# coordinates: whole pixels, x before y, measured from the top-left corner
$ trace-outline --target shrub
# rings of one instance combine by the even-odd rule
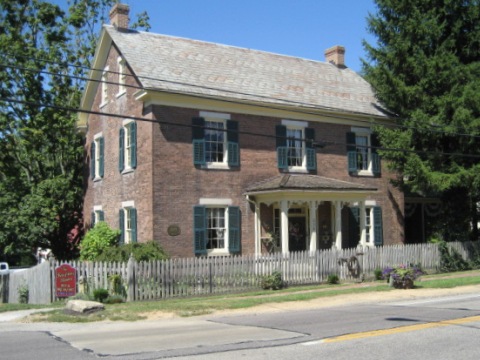
[[[440,254],[440,272],[451,272],[462,271],[471,269],[471,265],[466,261],[462,257],[455,249],[449,247],[446,241],[438,242],[438,246]]]
[[[131,243],[118,246],[110,247],[104,250],[95,260],[100,261],[110,261],[127,262],[131,254],[136,261],[163,260],[169,259],[169,257],[160,245],[154,241],[150,241],[145,243]]]
[[[327,283],[330,284],[338,284],[339,282],[339,276],[336,274],[329,274],[327,278]]]
[[[374,276],[375,280],[381,280],[385,277],[383,277],[383,273],[381,269],[375,269],[374,272]]]
[[[264,290],[272,289],[273,290],[278,290],[283,288],[284,286],[281,273],[277,271],[276,271],[271,274],[272,275],[267,275],[262,278],[262,283],[261,285]]]
[[[109,296],[108,290],[103,288],[98,288],[93,291],[93,297],[95,301],[101,302],[103,303]]]
[[[89,301],[87,300],[92,300],[92,299],[88,294],[79,292],[81,293],[79,293],[75,294],[75,295],[68,298],[68,300],[84,300]]]
[[[108,304],[115,304],[122,303],[124,302],[124,298],[120,295],[110,295],[112,296],[108,296],[103,302],[103,303]]]
[[[105,222],[100,222],[95,225],[96,226],[87,232],[80,245],[80,256],[81,260],[88,260],[92,261],[96,260],[103,252],[117,244],[118,238],[120,231],[111,229]]]
[[[18,288],[19,303],[22,304],[28,304],[29,300],[29,290],[28,285],[24,284]]]

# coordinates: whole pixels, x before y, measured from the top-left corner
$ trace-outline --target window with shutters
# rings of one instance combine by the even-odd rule
[[[306,122],[299,121],[283,120],[281,125],[277,125],[276,130],[277,156],[278,167],[281,169],[296,172],[304,172],[316,170],[316,153],[313,144],[315,134],[313,128],[308,128]]]
[[[123,57],[118,57],[117,61],[118,67],[118,90],[117,97],[119,97],[124,94],[126,93],[126,64],[125,59],[121,58]]]
[[[137,137],[136,133],[137,125],[135,121],[129,120],[125,120],[122,127],[119,132],[119,171],[123,173],[131,171],[136,168],[137,162],[136,150],[137,146]]]
[[[104,221],[104,213],[101,206],[94,206],[94,208],[91,215],[91,225],[92,229],[98,222]]]
[[[104,176],[104,138],[102,133],[94,135],[94,139],[91,145],[90,164],[90,173],[92,180],[96,181],[101,180]]]
[[[365,235],[366,233],[365,242],[367,246],[383,246],[383,228],[382,211],[380,206],[367,205],[365,208]],[[356,206],[350,208],[351,218],[351,224],[349,233],[351,238],[350,246],[356,246],[360,239],[360,208]]]
[[[120,236],[120,243],[124,244],[137,242],[137,211],[135,207],[133,202],[126,202],[122,203],[122,207],[119,212],[119,225],[121,233]]]
[[[352,128],[352,131],[347,133],[347,145],[348,169],[351,174],[371,176],[374,175],[380,175],[381,168],[380,167],[380,159],[377,150],[378,145],[375,137],[370,129],[366,128]]]
[[[101,102],[100,107],[101,107],[105,106],[108,102],[109,98],[108,97],[108,78],[109,66],[105,67],[102,73],[101,82]]]
[[[239,166],[238,124],[236,121],[232,121],[229,114],[206,112],[201,111],[200,117],[192,118],[193,163],[203,168],[214,169],[226,169]]]
[[[240,214],[239,207],[232,206],[198,205],[194,207],[194,244],[195,254],[200,255],[219,255],[233,253],[238,253],[240,250]]]

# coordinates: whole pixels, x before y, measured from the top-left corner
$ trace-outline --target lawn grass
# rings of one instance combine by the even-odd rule
[[[119,304],[105,305],[105,311],[87,315],[76,315],[66,314],[63,309],[65,302],[59,302],[50,306],[19,304],[0,304],[0,312],[23,309],[52,307],[57,309],[32,316],[31,321],[68,322],[86,322],[108,320],[134,321],[145,319],[149,313],[156,312],[172,313],[179,316],[195,316],[208,314],[216,311],[248,308],[264,304],[313,300],[324,297],[330,297],[338,295],[350,295],[369,292],[401,291],[388,286],[385,281],[376,281],[358,284],[344,283],[337,285],[330,285],[326,284],[296,287],[291,287],[276,291],[266,290],[235,294],[199,297],[123,303]],[[480,270],[457,273],[426,275],[414,284],[416,288],[450,288],[461,286],[480,284]]]

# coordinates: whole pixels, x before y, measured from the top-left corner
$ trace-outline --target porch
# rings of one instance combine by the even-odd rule
[[[255,222],[255,255],[277,252],[285,254],[298,251],[309,251],[313,253],[318,250],[350,248],[360,246],[364,247],[374,245],[371,223],[373,213],[369,211],[371,206],[376,204],[367,198],[376,192],[377,188],[313,175],[300,175],[288,174],[278,176],[250,186],[245,193],[246,198],[253,205]]]

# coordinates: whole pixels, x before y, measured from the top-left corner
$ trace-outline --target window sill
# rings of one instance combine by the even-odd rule
[[[231,168],[228,164],[222,163],[208,163],[210,164],[202,165],[201,167],[202,169],[217,170],[230,170]]]
[[[221,250],[215,249],[217,250],[208,250],[208,255],[209,257],[222,256],[228,256],[231,254],[228,251],[223,249]]]
[[[128,168],[124,169],[121,173],[122,175],[126,174],[133,173],[135,169],[133,168]]]
[[[109,102],[108,101],[101,103],[99,106],[99,108],[102,108],[106,106],[106,104],[107,106]]]
[[[96,182],[98,182],[104,179],[102,178],[104,177],[96,177],[91,181]]]
[[[289,167],[288,169],[284,169],[285,172],[292,173],[297,173],[308,174],[309,172],[306,168],[298,167]]]
[[[125,90],[121,92],[117,94],[116,93],[116,97],[117,99],[126,94],[126,90]]]

